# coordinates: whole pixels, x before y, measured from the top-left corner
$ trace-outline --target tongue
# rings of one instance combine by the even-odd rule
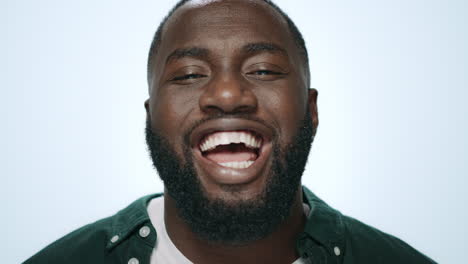
[[[227,145],[219,146],[216,149],[209,151],[204,155],[206,158],[218,163],[230,162],[237,161],[253,161],[257,159],[257,155],[255,151],[246,147],[242,145],[236,144]]]

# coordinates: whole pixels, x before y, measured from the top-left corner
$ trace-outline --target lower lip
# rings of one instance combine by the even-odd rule
[[[224,185],[232,185],[247,184],[254,181],[259,178],[262,173],[267,165],[269,158],[271,154],[271,142],[267,142],[269,143],[264,143],[259,152],[259,156],[258,157],[253,164],[246,168],[238,169],[240,168],[231,168],[223,166],[204,157],[201,152],[198,148],[194,149],[196,163],[198,163],[199,167],[202,171],[204,176],[209,178],[205,179],[217,184]]]

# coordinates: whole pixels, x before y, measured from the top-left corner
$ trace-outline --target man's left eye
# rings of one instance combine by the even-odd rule
[[[255,71],[250,71],[246,73],[247,74],[245,75],[254,80],[265,81],[274,81],[282,78],[286,75],[282,72],[269,70],[253,70]]]
[[[250,72],[247,74],[252,75],[282,75],[282,73],[268,70],[259,70],[257,71]]]

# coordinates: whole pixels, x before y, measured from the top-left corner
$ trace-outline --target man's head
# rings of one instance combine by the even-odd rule
[[[153,43],[148,65],[150,99],[145,104],[148,116],[147,131],[147,141],[154,164],[165,184],[167,194],[174,200],[180,216],[201,238],[216,242],[240,244],[265,237],[289,216],[291,204],[300,197],[300,181],[318,122],[316,104],[317,91],[308,88],[309,74],[305,47],[299,45],[295,33],[291,31],[291,22],[268,1],[227,0],[223,1],[185,1],[175,9],[160,28]]]
[[[310,86],[309,65],[308,54],[302,34],[296,26],[294,22],[290,19],[288,15],[281,10],[276,4],[269,0],[262,0],[267,4],[277,11],[287,23],[291,36],[295,41],[302,58],[302,62],[306,71],[308,78],[308,87]],[[149,84],[152,77],[153,70],[154,64],[154,59],[160,45],[161,40],[162,36],[162,32],[167,21],[177,9],[191,0],[179,0],[176,5],[172,8],[160,24],[155,34],[149,51],[147,69],[147,77]],[[201,2],[211,2],[209,1],[198,1]]]

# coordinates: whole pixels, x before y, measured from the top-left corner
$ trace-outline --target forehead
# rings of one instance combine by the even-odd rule
[[[169,18],[162,33],[162,38],[160,48],[160,54],[163,56],[171,52],[171,50],[185,46],[202,46],[208,48],[218,49],[233,48],[228,46],[240,46],[244,43],[253,42],[265,42],[274,43],[287,49],[295,49],[294,42],[290,33],[286,22],[277,11],[263,1],[235,0],[202,1],[191,1],[180,8]]]

